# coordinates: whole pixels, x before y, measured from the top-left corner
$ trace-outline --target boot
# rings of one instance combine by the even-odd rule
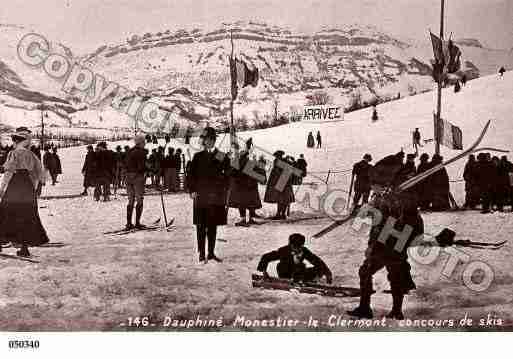
[[[203,229],[198,226],[197,229],[197,241],[199,256],[199,261],[202,262],[206,262],[205,252],[205,248],[206,240],[205,242],[206,236],[205,229]]]
[[[124,227],[128,230],[133,229],[132,219],[132,215],[134,207],[133,205],[127,205],[127,220],[126,227]]]
[[[372,319],[373,318],[373,314],[372,310],[370,306],[370,295],[362,293],[360,299],[360,303],[358,307],[350,311],[347,311],[347,314],[360,318]]]
[[[24,257],[30,257],[31,255],[29,251],[28,252],[28,247],[26,245],[22,245],[21,249],[16,252],[17,256]]]
[[[404,295],[401,293],[397,293],[393,292],[392,294],[393,300],[393,306],[391,312],[389,312],[386,316],[387,318],[399,320],[403,320],[404,316],[402,312],[402,307]]]
[[[140,220],[142,215],[143,209],[143,205],[142,203],[138,203],[136,206],[136,220],[135,227],[138,229],[143,229],[147,227],[141,223]]]
[[[207,228],[208,248],[208,253],[207,260],[211,260],[211,259],[217,262],[222,262],[222,259],[218,258],[214,253],[215,252],[216,238],[216,233],[217,229],[214,225],[214,227]]]
[[[235,226],[240,226],[247,227],[249,226],[248,223],[247,223],[245,218],[241,218],[241,220],[240,221],[235,223]]]

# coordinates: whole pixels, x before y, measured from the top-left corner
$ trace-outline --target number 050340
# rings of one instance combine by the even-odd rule
[[[38,349],[40,344],[38,340],[9,340],[8,345],[10,349]]]

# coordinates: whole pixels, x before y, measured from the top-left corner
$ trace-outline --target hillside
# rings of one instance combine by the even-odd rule
[[[324,259],[334,274],[335,285],[358,286],[358,268],[363,259],[368,237],[368,229],[358,230],[347,224],[319,239],[311,239],[312,235],[330,223],[330,219],[312,219],[295,223],[272,223],[244,228],[232,225],[239,218],[236,210],[229,210],[228,225],[219,230],[217,251],[224,263],[197,264],[195,232],[192,222],[192,202],[187,194],[165,194],[164,200],[169,216],[174,216],[176,229],[171,232],[140,232],[125,236],[105,236],[103,232],[118,228],[124,223],[126,199],[121,189],[116,199],[106,203],[93,201],[91,197],[67,198],[40,201],[40,214],[52,242],[62,242],[62,247],[32,249],[39,264],[7,260],[0,261],[0,276],[10,279],[0,283],[0,330],[136,330],[127,326],[127,317],[146,314],[156,326],[144,329],[162,331],[175,329],[160,325],[166,316],[176,319],[222,318],[223,330],[263,330],[268,328],[235,326],[234,321],[238,315],[251,319],[275,319],[279,316],[306,321],[310,315],[318,319],[323,330],[492,330],[511,330],[513,324],[511,291],[513,287],[512,243],[496,251],[463,248],[469,262],[482,261],[492,268],[494,276],[491,286],[483,292],[472,291],[463,284],[462,274],[468,263],[460,260],[450,275],[442,275],[450,255],[444,250],[429,264],[409,258],[417,288],[405,300],[404,310],[406,318],[424,320],[427,324],[410,326],[388,319],[384,328],[330,326],[329,315],[339,315],[348,320],[344,312],[357,306],[358,298],[334,298],[280,291],[258,290],[251,287],[250,279],[262,254],[283,245],[291,233],[298,232],[306,234],[308,247]],[[402,146],[409,152],[411,129],[419,126],[424,138],[429,138],[432,128],[433,92],[411,97],[379,106],[380,120],[371,124],[369,110],[348,113],[344,121],[324,124],[299,123],[240,134],[244,138],[253,137],[255,145],[267,151],[268,158],[278,148],[293,156],[304,152],[310,174],[305,182],[317,182],[317,187],[310,190],[311,194],[323,195],[327,190],[322,184],[328,170],[347,169],[369,151],[376,161],[383,156],[395,152]],[[512,113],[513,72],[507,72],[503,80],[493,75],[472,81],[460,93],[444,92],[443,117],[462,128],[464,146],[472,142],[488,119],[493,121],[482,145],[511,149],[513,136]],[[487,242],[508,240],[513,229],[511,213],[480,214],[477,210],[461,212],[423,213],[426,235],[436,235],[444,226],[453,229],[459,239]],[[86,150],[82,147],[61,150],[63,173],[56,186],[45,186],[43,195],[77,194],[82,191],[81,167]],[[376,318],[382,318],[390,308],[391,296],[381,291],[390,288],[383,270],[374,279],[373,307]],[[147,223],[162,216],[160,196],[146,196],[143,220]],[[297,218],[319,213],[303,202],[305,188],[300,188],[291,209],[292,218]],[[321,130],[324,146],[320,150],[305,149],[307,132]],[[339,189],[344,197],[350,180],[347,174],[335,174],[328,189]],[[452,180],[461,179],[463,160],[447,168]],[[457,200],[462,203],[463,183],[450,183]],[[474,320],[472,327],[460,328],[457,322],[467,316]],[[274,214],[274,205],[265,204],[259,212],[265,216]],[[169,146],[193,149],[198,140],[194,138],[190,147],[173,140]],[[493,324],[479,325],[482,318],[494,318]],[[442,154],[448,157],[458,152],[442,148]],[[296,328],[282,328],[282,330],[314,329],[301,324]],[[227,139],[220,136],[218,146],[225,147]],[[430,144],[422,149],[431,154],[433,149]],[[13,253],[15,249],[6,247],[5,252]],[[449,326],[449,320],[455,321],[457,326]]]
[[[230,53],[230,30],[232,30],[236,54],[259,69],[261,79],[257,87],[241,90],[236,103],[236,118],[246,118],[251,124],[271,115],[277,102],[279,113],[295,112],[307,103],[306,97],[317,91],[325,92],[329,103],[344,107],[356,96],[367,102],[377,97],[385,99],[407,96],[432,89],[429,61],[432,55],[430,42],[410,43],[396,39],[372,27],[356,25],[347,25],[336,28],[328,28],[309,34],[294,32],[289,29],[262,23],[237,22],[216,27],[173,30],[130,36],[125,42],[101,45],[94,53],[78,56],[71,50],[73,46],[51,43],[53,51],[78,60],[99,75],[135,91],[141,90],[153,101],[174,112],[178,120],[189,121],[199,124],[208,119],[212,125],[221,126],[227,120],[229,109],[229,86],[228,57]],[[0,120],[11,126],[21,123],[37,126],[40,116],[38,105],[43,102],[49,107],[48,125],[103,128],[132,126],[126,116],[108,108],[97,109],[91,108],[62,92],[60,83],[50,78],[42,71],[28,67],[17,58],[16,45],[23,36],[32,30],[20,26],[0,25],[0,39],[4,45],[0,50]],[[463,54],[463,70],[469,74],[469,78],[494,73],[500,65],[513,66],[513,53],[500,50],[491,50],[477,45],[475,39],[463,39],[461,43]]]

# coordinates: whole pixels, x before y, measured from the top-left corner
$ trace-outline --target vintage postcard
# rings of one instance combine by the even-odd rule
[[[379,0],[319,1],[201,0],[195,1],[5,0],[0,7],[0,332],[13,334],[19,332],[92,332],[402,331],[511,331],[513,327],[513,242],[513,155],[513,3],[509,1]],[[18,340],[11,334],[9,349],[38,348],[38,340]]]

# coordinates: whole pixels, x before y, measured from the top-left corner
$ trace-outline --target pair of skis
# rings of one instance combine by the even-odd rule
[[[341,287],[329,285],[324,285],[316,283],[311,283],[295,282],[291,280],[272,277],[266,277],[256,274],[252,274],[252,286],[257,288],[292,291],[296,291],[300,293],[315,294],[333,297],[360,297],[360,289],[352,287]]]
[[[480,151],[489,151],[506,153],[510,151],[500,149],[484,147],[486,148],[477,148],[482,141],[490,125],[491,120],[488,120],[476,141],[466,150],[442,163],[437,165],[430,169],[422,173],[415,176],[400,184],[396,190],[398,192],[404,191],[420,182],[450,164],[473,153]],[[319,238],[323,236],[353,218],[357,215],[357,211],[355,209],[345,217],[334,222],[317,233],[313,235],[313,238]]]
[[[174,228],[173,224],[174,222],[174,218],[173,218],[169,221],[170,222],[165,224],[165,226],[161,226],[160,223],[161,219],[159,218],[151,224],[142,228],[136,228],[136,227],[129,229],[124,228],[116,230],[109,231],[102,233],[105,235],[124,235],[141,231],[151,231],[164,230],[169,232],[170,231]]]

